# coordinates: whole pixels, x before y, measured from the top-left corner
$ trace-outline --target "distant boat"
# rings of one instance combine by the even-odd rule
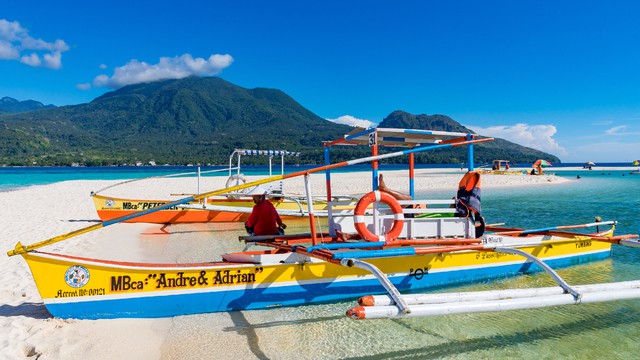
[[[485,169],[479,170],[481,173],[486,174],[509,175],[522,175],[527,172],[509,170],[511,166],[510,160],[493,160],[491,170]]]

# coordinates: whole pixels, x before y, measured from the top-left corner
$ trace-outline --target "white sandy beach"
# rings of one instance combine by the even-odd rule
[[[257,318],[267,316],[286,316],[286,312],[243,312],[208,314],[159,319],[67,320],[51,318],[43,305],[25,262],[18,256],[12,257],[2,256],[0,262],[0,331],[4,334],[0,337],[1,359],[199,359],[208,358],[225,359],[256,358],[255,340],[267,335],[268,329],[251,329],[237,330],[245,321],[268,322]],[[68,181],[48,185],[31,187],[0,193],[2,212],[0,227],[0,248],[5,252],[13,248],[18,241],[24,244],[32,244],[77,229],[95,224],[98,219],[89,194],[116,181]],[[145,237],[141,233],[155,233],[161,226],[144,224],[117,224],[48,246],[47,251],[119,260],[159,258],[188,261],[202,251],[192,248],[177,249],[163,246],[161,238]],[[151,181],[137,182],[107,190],[105,194],[127,197],[167,199],[169,193],[195,193],[197,188],[195,179],[159,179]],[[426,192],[450,190],[453,197],[463,171],[416,170],[416,188]],[[482,179],[482,189],[515,186],[537,186],[562,184],[571,181],[557,176],[484,175]],[[221,238],[215,246],[215,251],[241,250],[243,245],[236,240],[241,224],[221,225],[180,225],[182,230],[205,229],[216,232]],[[365,193],[372,184],[368,173],[333,173],[332,178],[335,194]],[[400,190],[408,188],[405,171],[385,171],[384,175],[388,186]],[[200,191],[207,191],[223,187],[227,177],[207,177],[202,180]],[[311,181],[314,195],[324,194],[324,174],[314,174]],[[260,349],[267,358],[279,358],[279,342],[270,345],[262,343]],[[284,185],[288,193],[305,193],[301,179],[292,179]],[[144,242],[159,241],[151,247],[156,253],[148,253],[131,244],[140,239]],[[343,314],[311,314],[310,316],[339,316]],[[188,245],[188,231],[184,231],[185,241]],[[270,321],[284,321],[281,317]]]

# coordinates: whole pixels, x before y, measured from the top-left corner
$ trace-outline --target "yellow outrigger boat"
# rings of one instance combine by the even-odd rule
[[[639,247],[638,235],[613,236],[616,221],[599,221],[588,224],[548,227],[528,230],[485,225],[480,212],[480,176],[473,168],[473,144],[493,139],[474,139],[472,134],[433,131],[373,128],[357,130],[336,141],[325,143],[325,165],[309,170],[282,175],[193,196],[71,232],[28,246],[18,243],[7,255],[21,255],[28,264],[43,301],[53,316],[64,318],[160,317],[199,313],[290,306],[360,297],[360,305],[348,310],[347,315],[352,318],[399,317],[443,314],[455,312],[490,311],[640,297],[640,282],[633,282],[574,287],[563,281],[550,267],[565,266],[609,257],[612,244]],[[227,253],[217,262],[178,264],[136,263],[79,257],[43,252],[39,248],[91,231],[139,216],[207,197],[294,177],[304,177],[309,213],[309,234],[241,237],[245,242],[263,246],[262,250]],[[389,193],[375,190],[358,200],[354,211],[336,210],[342,203],[328,202],[329,232],[321,233],[316,230],[308,175],[321,171],[326,171],[327,195],[331,200],[331,169],[371,161],[373,189],[377,189],[377,163],[380,159],[408,155],[411,200],[396,201]],[[461,182],[456,201],[416,200],[413,189],[413,153],[453,146],[468,146],[470,170]],[[542,270],[547,271],[559,283],[558,287],[520,292],[494,292],[455,294],[449,298],[442,294],[400,295],[401,291],[417,292],[437,287]],[[370,144],[373,154],[369,157],[331,164],[329,150],[332,146]],[[400,151],[379,155],[377,148],[382,145],[407,148]],[[592,227],[609,229],[588,234],[573,231]]]
[[[241,188],[239,192],[230,190],[226,193],[166,208],[139,216],[132,216],[125,222],[167,224],[221,222],[246,222],[254,204],[250,196],[246,196]],[[125,184],[151,179],[191,175],[195,173],[179,173],[140,179],[127,180],[90,193],[98,216],[103,221],[110,221],[145,210],[171,203],[171,199],[152,199],[124,198],[101,194],[106,190]],[[284,162],[285,156],[297,157],[300,153],[283,150],[267,150],[235,149],[229,158],[229,165],[227,169],[220,169],[205,171],[197,170],[197,187],[199,193],[201,175],[208,173],[221,172],[228,172],[226,188],[247,183],[245,175],[241,171],[241,156],[264,156],[268,158],[269,168],[269,174],[272,175],[273,169],[272,159],[276,156],[280,157],[281,174],[284,174]],[[285,194],[283,182],[281,181],[270,188],[267,197],[272,203],[282,218],[304,217],[308,216],[306,209],[306,198]],[[314,206],[316,216],[326,214],[327,208],[326,201],[315,199]]]

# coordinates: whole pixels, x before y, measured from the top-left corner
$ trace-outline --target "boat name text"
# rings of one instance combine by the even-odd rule
[[[588,241],[580,241],[575,244],[576,248],[578,248],[591,247],[592,243],[590,240]]]
[[[213,278],[213,285],[222,284],[232,284],[253,283],[256,281],[256,277],[254,273],[242,273],[239,269],[236,274],[232,274],[228,269],[223,271],[216,271],[216,275]]]
[[[216,285],[241,284],[256,283],[256,273],[264,271],[260,266],[251,272],[237,270],[234,272],[230,270],[216,270],[212,276],[207,274],[207,271],[202,270],[198,275],[188,276],[183,272],[179,272],[175,274],[160,273],[156,274],[149,274],[144,280],[136,280],[128,275],[112,276],[110,283],[110,290],[114,292],[137,290],[144,290],[150,283],[156,289],[181,288],[186,287],[190,288],[195,287],[202,287]]]
[[[492,252],[478,252],[476,255],[476,259],[490,259],[494,258],[497,259],[508,255],[508,254]]]
[[[79,289],[72,291],[68,291],[58,290],[56,294],[55,298],[76,297],[81,296],[91,296],[106,295],[106,288],[92,288],[90,289]]]
[[[491,236],[485,235],[481,237],[483,245],[484,244],[502,244],[504,239],[503,237],[499,236]]]
[[[135,203],[131,202],[123,202],[122,205],[122,209],[125,210],[145,210],[150,209],[167,204],[167,202],[139,202]],[[170,207],[166,210],[177,210],[177,206],[172,206],[174,207]]]

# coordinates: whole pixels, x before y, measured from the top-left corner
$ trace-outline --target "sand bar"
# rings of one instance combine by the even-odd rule
[[[202,358],[215,348],[217,359],[255,358],[256,352],[246,338],[260,333],[226,331],[236,328],[240,322],[269,312],[243,312],[208,314],[159,319],[69,320],[53,319],[44,308],[27,266],[19,256],[9,258],[3,254],[0,261],[0,321],[2,358],[11,359],[39,358],[44,359],[104,359],[108,358],[165,359]],[[98,221],[89,193],[115,182],[98,180],[78,180],[30,187],[0,193],[3,220],[0,224],[0,248],[5,252],[13,248],[16,243],[30,244],[94,224]],[[158,229],[158,225],[138,224],[118,224],[49,246],[46,251],[118,260],[142,260],[158,257],[174,256],[177,261],[188,261],[200,251],[192,248],[179,249],[158,247],[158,253],[145,252],[126,241],[140,239],[140,234]],[[105,194],[125,197],[166,199],[168,193],[195,193],[199,187],[195,179],[178,179],[172,178],[133,183],[110,189]],[[425,169],[416,171],[416,188],[420,191],[450,191],[453,196],[463,171]],[[482,179],[483,189],[500,188],[515,186],[541,186],[558,185],[572,181],[556,176],[485,175]],[[335,173],[331,175],[335,194],[363,194],[371,187],[370,173]],[[241,224],[232,224],[218,233],[231,239],[217,242],[215,251],[221,252],[238,249],[237,234]],[[387,186],[397,189],[408,189],[407,171],[384,171]],[[224,187],[225,177],[202,178],[200,185],[201,192]],[[289,179],[284,186],[288,193],[304,194],[304,185],[300,179]],[[324,174],[313,174],[311,180],[314,195],[324,194]],[[217,335],[205,345],[197,340],[198,329]],[[277,358],[277,347],[266,357]],[[117,242],[105,243],[104,238],[117,239]],[[188,225],[198,230],[199,224]],[[177,342],[173,339],[191,339]]]

